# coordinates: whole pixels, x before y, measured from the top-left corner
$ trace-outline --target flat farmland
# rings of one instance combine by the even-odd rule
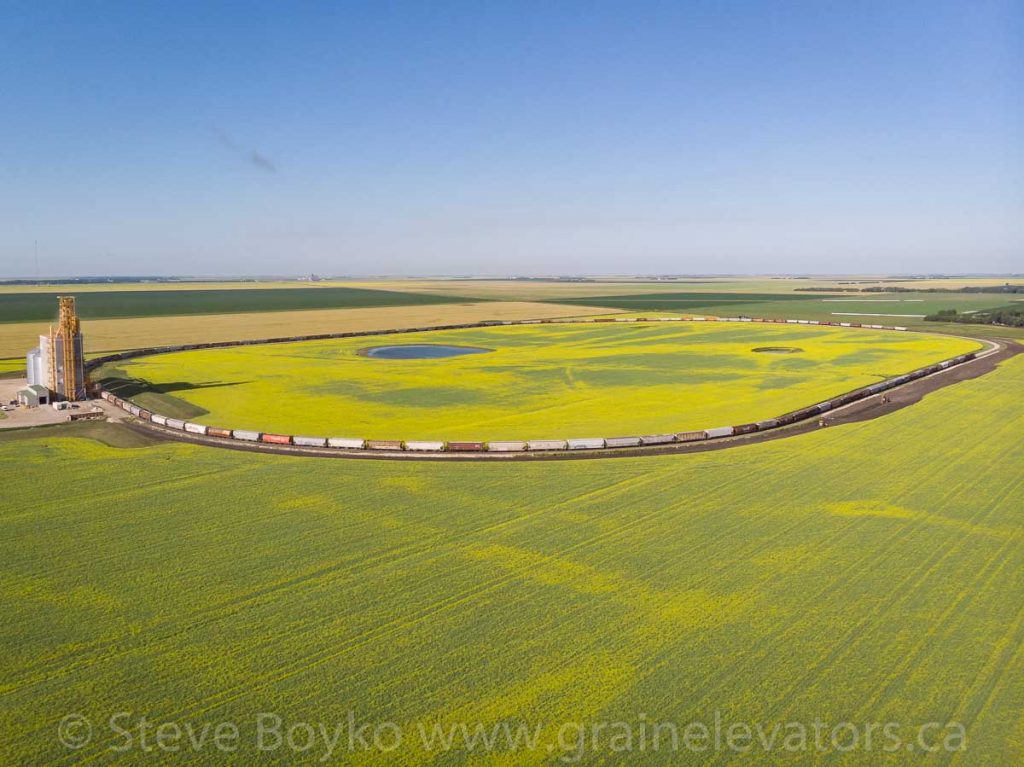
[[[922,334],[807,326],[711,323],[600,324],[497,327],[180,352],[121,362],[96,374],[118,395],[143,397],[139,402],[151,408],[191,406],[194,420],[214,426],[313,436],[344,436],[374,439],[425,439],[474,440],[608,437],[710,428],[769,418],[982,346],[976,341]],[[448,344],[489,349],[485,353],[442,359],[388,360],[360,355],[364,348],[394,344]],[[756,353],[762,347],[796,348],[793,354]],[[161,403],[151,392],[179,401]]]
[[[81,319],[226,314],[327,309],[426,305],[450,303],[451,299],[436,295],[347,287],[320,288],[295,287],[291,288],[171,290],[124,290],[104,292],[86,292],[78,297],[76,309]],[[49,320],[53,317],[57,296],[65,293],[60,291],[51,293],[0,293],[0,322],[19,322]]]
[[[378,330],[488,320],[524,319],[607,314],[609,309],[509,301],[476,303],[472,302],[413,306],[285,312],[275,312],[127,319],[91,320],[83,324],[86,349],[89,354],[143,347],[367,330]],[[38,343],[38,335],[48,331],[47,323],[0,323],[0,358],[15,358],[12,364],[21,365],[26,352]]]
[[[240,723],[240,752],[204,751],[193,760],[216,764],[319,760],[328,753],[322,744],[298,755],[254,750],[256,714],[273,710],[286,722],[396,722],[403,746],[389,753],[336,750],[327,762],[462,764],[479,756],[426,744],[419,730],[523,722],[540,727],[536,747],[491,755],[502,763],[619,763],[609,741],[557,737],[563,723],[648,723],[737,723],[856,724],[899,722],[897,749],[852,752],[766,751],[756,740],[741,762],[756,765],[1009,765],[1024,762],[1024,519],[1024,476],[1020,473],[1024,356],[988,375],[938,391],[914,406],[879,419],[719,453],[622,460],[508,465],[366,462],[286,458],[172,444],[121,450],[52,432],[0,436],[0,461],[48,470],[63,481],[41,483],[33,472],[10,472],[0,496],[0,535],[9,545],[0,564],[0,647],[3,651],[0,763],[136,763],[140,752],[110,750],[124,740],[104,725],[119,710],[156,722]],[[942,723],[928,737],[942,739],[947,721],[964,725],[967,751],[957,754],[910,752],[917,724]],[[673,751],[665,745],[642,755],[646,764],[734,764],[735,753]],[[58,721],[72,710],[94,721],[92,742],[71,753],[55,739]]]
[[[923,317],[947,308],[963,313],[1004,306],[1013,297],[1003,294],[956,293],[926,293],[836,294],[804,293],[770,294],[764,293],[679,292],[655,294],[629,294],[558,299],[559,303],[609,307],[638,314],[646,312],[666,312],[728,316],[810,319],[885,324],[932,326],[940,323],[923,323]]]

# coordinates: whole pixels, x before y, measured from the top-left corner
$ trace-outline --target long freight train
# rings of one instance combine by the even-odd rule
[[[972,352],[869,386],[860,388],[818,404],[753,423],[663,434],[601,438],[550,439],[518,441],[476,441],[372,440],[344,437],[321,437],[286,435],[247,430],[219,428],[167,417],[142,408],[107,391],[101,392],[101,397],[140,420],[161,427],[204,437],[267,445],[345,451],[368,451],[428,453],[461,453],[465,454],[623,449],[711,440],[771,430],[811,418],[976,358],[978,353]],[[586,322],[695,321],[763,322],[854,327],[903,331],[908,328],[854,323],[787,319],[695,317],[691,318],[615,318],[490,321],[382,331],[367,331],[244,341],[219,342],[140,349],[98,358],[88,363],[90,369],[107,362],[167,352],[257,344],[274,343],[470,328],[497,325],[573,323]]]

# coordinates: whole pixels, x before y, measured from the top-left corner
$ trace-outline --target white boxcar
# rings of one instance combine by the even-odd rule
[[[352,438],[328,438],[327,442],[329,447],[333,448],[352,449],[363,449],[365,445],[365,440]]]
[[[257,442],[260,440],[260,432],[247,430],[236,430],[233,431],[233,438],[244,441]]]
[[[830,401],[828,402],[819,403],[819,404],[815,406],[818,410],[819,413],[829,412],[832,408],[832,404]]]
[[[735,429],[731,426],[726,426],[724,427],[719,427],[705,430],[708,438],[710,439],[729,436],[733,435]]]
[[[645,435],[640,437],[640,441],[642,445],[651,445],[671,443],[675,441],[675,434],[661,434],[659,435]]]
[[[152,422],[165,427],[168,419],[164,416],[156,414],[153,414],[151,418]]]
[[[605,441],[607,448],[612,448],[635,447],[640,445],[640,437],[616,437],[614,438],[606,438]]]
[[[677,442],[687,442],[698,441],[707,439],[707,435],[705,431],[701,430],[697,430],[693,431],[681,432],[675,435]]]
[[[177,419],[168,418],[165,425],[169,428],[184,430],[185,423],[183,420]]]
[[[517,452],[526,450],[527,446],[525,441],[492,441],[487,443],[487,448],[489,452]]]
[[[840,322],[840,326],[842,327],[846,327],[848,328],[852,326],[850,322]]]
[[[757,422],[757,426],[759,430],[765,430],[777,427],[779,423],[778,419],[773,418]]]
[[[311,447],[319,447],[321,448],[326,447],[327,442],[326,438],[315,437],[293,436],[293,444],[298,446]]]
[[[445,443],[442,441],[406,441],[405,444],[406,449],[410,451],[431,452],[439,452],[444,450]]]
[[[207,427],[204,425],[188,422],[184,423],[184,430],[188,432],[196,434],[205,435],[207,431]]]
[[[567,440],[567,445],[569,450],[586,449],[600,449],[605,447],[605,440],[602,438],[576,438]]]
[[[134,416],[139,416],[141,412],[141,407],[134,405],[129,405],[128,409],[130,413]]]
[[[531,440],[527,442],[527,449],[532,451],[545,450],[565,450],[567,447],[567,442],[564,440]]]
[[[112,399],[112,395],[108,392],[104,391],[100,393],[103,400],[109,401]]]

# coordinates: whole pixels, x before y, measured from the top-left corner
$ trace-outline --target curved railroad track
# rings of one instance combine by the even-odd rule
[[[835,408],[820,416],[810,416],[791,424],[745,434],[695,441],[622,448],[603,447],[599,449],[501,452],[419,452],[404,450],[343,449],[243,441],[192,433],[169,428],[148,421],[131,418],[122,422],[127,428],[168,441],[184,442],[233,450],[305,457],[376,460],[486,461],[587,460],[702,452],[720,450],[793,437],[820,429],[822,418],[827,427],[870,420],[884,416],[914,404],[930,393],[965,380],[974,379],[994,370],[1000,363],[1024,351],[1024,345],[1011,339],[975,337],[971,339],[988,343],[989,348],[968,361],[944,369]]]

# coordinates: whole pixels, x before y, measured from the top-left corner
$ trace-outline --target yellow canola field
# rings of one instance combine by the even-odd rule
[[[159,411],[167,396],[177,399],[166,412],[180,412],[180,399],[194,407],[197,421],[211,425],[297,435],[392,439],[484,440],[595,437],[647,434],[735,425],[776,416],[980,347],[978,342],[926,334],[826,327],[720,323],[604,323],[600,324],[513,326],[183,352],[120,363],[106,374],[144,380],[152,393],[142,395],[139,403]],[[444,344],[483,348],[489,352],[441,359],[376,359],[359,353],[367,347],[397,344]],[[761,347],[796,348],[792,353],[753,352]]]

